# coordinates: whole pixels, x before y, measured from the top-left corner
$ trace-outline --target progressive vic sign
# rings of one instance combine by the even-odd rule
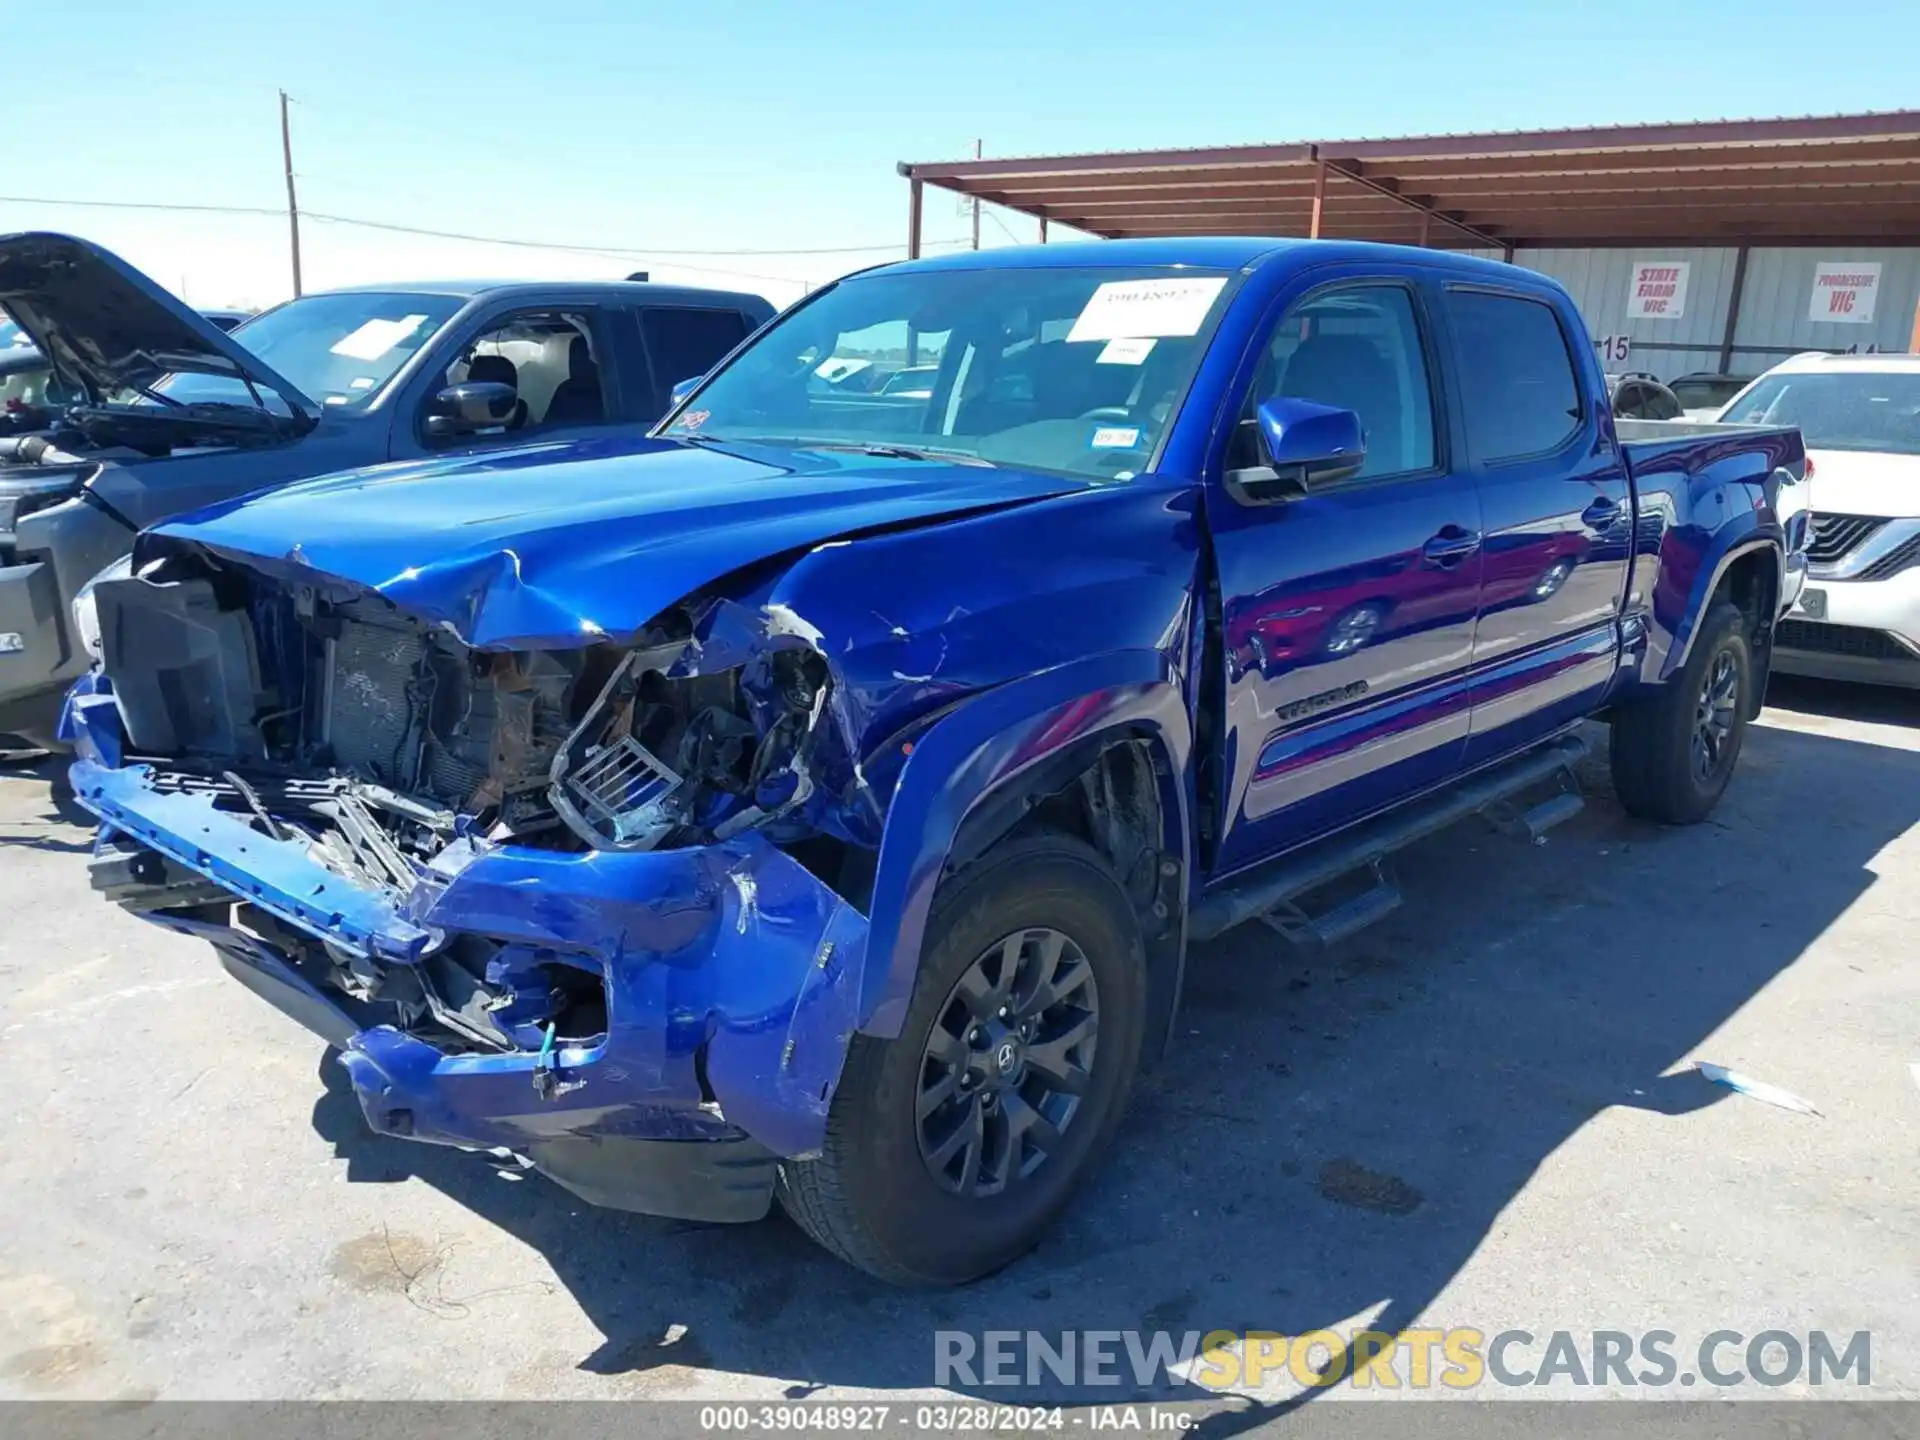
[[[1882,267],[1879,262],[1833,262],[1821,261],[1815,267],[1809,309],[1809,320],[1816,322],[1866,324],[1873,320],[1878,284]]]

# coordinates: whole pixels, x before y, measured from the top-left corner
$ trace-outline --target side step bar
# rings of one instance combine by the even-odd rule
[[[1204,896],[1189,914],[1189,937],[1200,941],[1212,938],[1240,924],[1289,906],[1291,902],[1359,868],[1379,869],[1386,856],[1466,818],[1489,810],[1571,768],[1589,754],[1589,741],[1577,734],[1567,734],[1513,759],[1474,774],[1446,790],[1357,825],[1268,864]],[[1275,919],[1276,927],[1292,937],[1297,928],[1323,940],[1341,938],[1389,912],[1399,903],[1399,892],[1382,876],[1371,890],[1315,921]],[[1580,809],[1579,797],[1563,794],[1523,812],[1518,824],[1535,839]]]

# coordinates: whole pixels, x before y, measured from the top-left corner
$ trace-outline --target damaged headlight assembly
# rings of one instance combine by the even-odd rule
[[[711,676],[679,673],[687,667],[683,646],[633,651],[622,660],[553,759],[548,800],[564,824],[589,847],[610,850],[649,850],[680,836],[691,842],[719,841],[800,811],[815,792],[810,763],[827,705],[828,687],[824,662],[814,652],[791,649],[774,651],[749,682],[746,665]]]

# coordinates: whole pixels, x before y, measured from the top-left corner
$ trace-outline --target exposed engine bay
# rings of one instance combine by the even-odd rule
[[[305,831],[332,868],[359,880],[405,889],[456,835],[560,848],[626,850],[712,842],[791,814],[813,790],[807,761],[826,712],[827,666],[816,650],[779,648],[714,673],[694,673],[694,615],[684,607],[670,611],[630,650],[603,644],[562,651],[479,651],[402,613],[377,595],[270,586],[240,569],[204,569],[174,557],[94,588],[104,658],[133,756],[165,757],[169,768],[228,791],[221,808],[247,808],[272,825]]]
[[[61,409],[34,406],[14,412],[6,429],[0,431],[0,466],[59,466],[115,460],[136,461],[212,450],[278,443],[306,432],[312,423],[304,417],[278,415],[264,406],[222,402],[75,405]]]
[[[633,851],[717,842],[751,828],[798,837],[808,832],[798,813],[815,790],[811,758],[827,723],[829,682],[824,657],[799,642],[736,656],[714,673],[698,673],[697,606],[670,609],[630,649],[602,643],[558,651],[480,651],[405,614],[377,595],[340,586],[282,586],[204,555],[172,555],[95,584],[89,596],[130,762],[151,765],[154,790],[200,797],[276,842],[296,842],[328,872],[401,901],[475,853],[503,843],[549,851]],[[599,975],[579,961],[460,936],[411,965],[389,966],[297,932],[240,904],[241,918],[346,996],[386,1007],[405,1029],[435,1033],[447,1048],[537,1048],[548,1025],[564,1040],[587,1041],[606,1020]],[[205,900],[208,887],[189,887],[182,902]],[[139,883],[142,907],[152,908],[151,883]]]

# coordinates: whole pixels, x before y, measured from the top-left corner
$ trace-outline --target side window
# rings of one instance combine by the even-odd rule
[[[1565,332],[1554,309],[1544,302],[1517,296],[1469,290],[1450,290],[1446,303],[1460,354],[1461,395],[1472,449],[1478,462],[1490,463],[1553,451],[1574,435],[1583,417],[1581,394]]]
[[[1437,464],[1432,387],[1412,294],[1402,286],[1382,284],[1323,292],[1289,311],[1279,324],[1260,365],[1228,455],[1229,469],[1258,465],[1257,408],[1265,400],[1278,397],[1305,399],[1354,411],[1361,420],[1369,449],[1360,476],[1412,473],[1433,469]]]
[[[663,307],[646,307],[639,312],[641,332],[656,382],[662,389],[663,406],[666,391],[681,381],[702,376],[746,337],[750,330],[745,317],[735,310]]]
[[[471,380],[507,384],[517,395],[516,407],[504,424],[475,435],[512,434],[563,427],[604,423],[609,414],[600,364],[599,347],[589,316],[581,312],[530,311],[517,313],[496,324],[465,345],[442,377],[442,387]]]

